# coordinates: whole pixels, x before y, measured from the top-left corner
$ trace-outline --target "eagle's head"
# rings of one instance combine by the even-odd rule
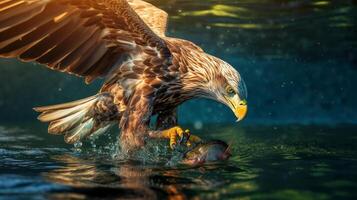
[[[240,75],[238,71],[229,64],[215,57],[211,56],[207,56],[205,60],[210,62],[200,62],[204,65],[197,65],[191,68],[192,72],[192,77],[191,81],[196,83],[194,84],[196,96],[211,99],[222,103],[230,108],[236,116],[238,121],[242,120],[246,116],[247,112],[247,89],[244,81]]]
[[[237,122],[241,120],[246,116],[248,108],[247,105],[247,89],[244,81],[240,75],[238,71],[229,64],[225,62],[220,60],[217,70],[214,70],[213,76],[211,80],[207,82],[208,95],[210,95],[206,97],[215,100],[229,107],[233,112],[237,118]]]

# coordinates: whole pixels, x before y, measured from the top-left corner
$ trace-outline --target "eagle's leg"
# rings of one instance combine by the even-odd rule
[[[139,148],[145,146],[145,135],[148,132],[151,113],[151,106],[150,101],[147,96],[145,96],[140,93],[135,93],[131,98],[127,106],[125,111],[122,116],[120,122],[121,133],[120,138],[121,147],[126,153],[130,153]]]
[[[169,139],[169,144],[171,149],[174,149],[177,144],[178,140],[180,144],[184,142],[187,146],[191,146],[193,142],[194,143],[200,142],[201,140],[198,136],[192,135],[188,129],[184,131],[181,127],[177,125],[177,110],[175,109],[171,109],[173,110],[168,110],[164,112],[159,113],[156,124],[156,130],[158,131],[151,131],[149,135],[150,136],[156,138],[164,138]]]

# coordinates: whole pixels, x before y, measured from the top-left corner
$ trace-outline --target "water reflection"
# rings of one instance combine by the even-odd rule
[[[55,193],[50,195],[51,198],[74,198],[91,197],[95,196],[99,198],[109,197],[114,199],[119,198],[129,198],[156,199],[162,196],[166,196],[173,199],[186,198],[180,190],[174,183],[176,182],[180,182],[179,178],[176,180],[170,181],[170,179],[174,179],[176,175],[175,171],[170,171],[164,172],[162,177],[156,176],[157,174],[153,168],[148,168],[144,166],[131,163],[122,162],[116,163],[104,163],[99,164],[94,161],[89,159],[87,160],[67,154],[53,157],[53,159],[64,164],[63,168],[56,169],[42,174],[48,181],[63,185],[71,186],[73,189],[68,192]]]
[[[66,198],[77,199],[81,199],[89,197],[104,198],[130,198],[151,199],[166,198],[171,199],[204,198],[215,198],[230,193],[242,194],[248,192],[252,192],[259,189],[255,181],[260,171],[249,165],[248,159],[244,159],[234,158],[234,163],[221,163],[192,168],[186,166],[166,167],[158,165],[144,165],[132,161],[108,160],[103,162],[98,156],[90,158],[79,157],[71,154],[65,154],[51,157],[55,162],[62,163],[63,167],[57,168],[41,174],[45,180],[55,184],[68,186],[72,189],[51,193],[48,198],[55,199]]]

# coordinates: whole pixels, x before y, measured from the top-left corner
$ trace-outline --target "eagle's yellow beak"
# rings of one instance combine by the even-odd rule
[[[248,108],[247,104],[245,100],[241,101],[239,101],[238,105],[235,106],[234,113],[235,114],[237,118],[237,122],[240,121],[245,118],[245,117],[247,113]]]
[[[240,100],[238,97],[238,95],[233,96],[235,97],[228,98],[226,97],[229,103],[229,106],[234,113],[237,118],[236,122],[240,121],[245,118],[246,115],[248,110],[247,101],[245,100]]]

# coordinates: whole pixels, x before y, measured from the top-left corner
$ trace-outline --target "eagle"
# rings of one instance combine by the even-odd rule
[[[202,140],[178,125],[177,107],[185,101],[195,98],[205,98],[214,100],[227,106],[233,111],[238,121],[244,118],[247,112],[247,91],[245,83],[237,70],[226,62],[207,53],[197,45],[187,40],[165,36],[168,17],[167,13],[149,3],[139,0],[0,0],[0,58],[16,58],[25,62],[36,62],[56,71],[64,72],[84,78],[86,85],[99,78],[104,79],[102,88],[94,96],[67,103],[33,108],[40,113],[38,120],[49,123],[48,132],[55,135],[63,135],[66,143],[72,144],[92,136],[103,134],[111,125],[118,124],[120,129],[119,141],[121,148],[127,152],[131,152],[145,145],[146,140],[152,138],[165,138],[169,140],[169,147],[174,148],[183,141],[188,145]],[[155,117],[157,122],[154,127],[150,125]]]

